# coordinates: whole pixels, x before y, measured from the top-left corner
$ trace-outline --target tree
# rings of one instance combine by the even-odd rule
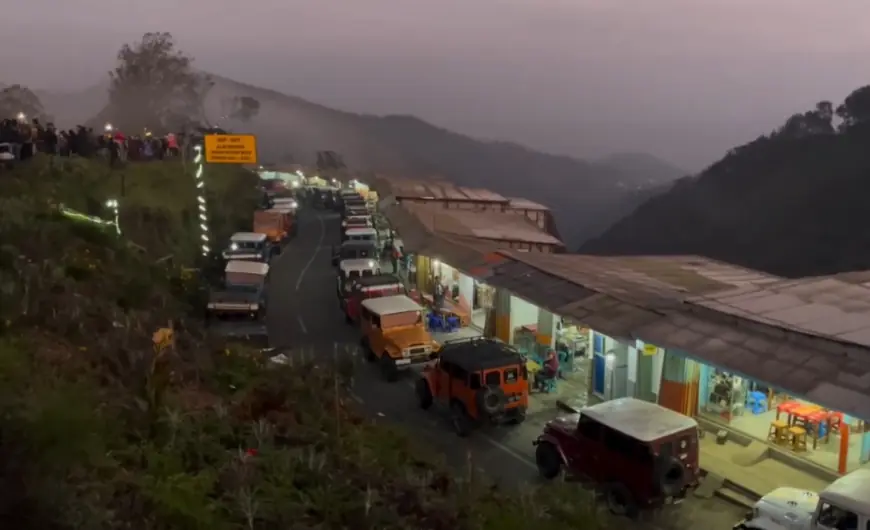
[[[248,122],[259,113],[260,107],[260,102],[255,98],[248,96],[232,97],[229,103],[229,108],[228,117],[231,119],[238,120],[244,122]]]
[[[774,136],[782,138],[800,138],[814,135],[827,134],[833,134],[835,131],[833,124],[833,120],[834,112],[832,103],[828,101],[822,101],[817,103],[815,109],[804,113],[793,114],[779,130],[775,132]]]
[[[870,85],[855,89],[836,110],[837,116],[841,118],[842,122],[840,126],[841,130],[845,130],[856,125],[870,123]]]
[[[205,95],[214,84],[208,76],[195,71],[192,67],[192,58],[176,48],[172,34],[165,33],[146,33],[141,40],[133,45],[125,44],[117,54],[118,65],[110,74],[111,79],[110,94],[111,119],[123,129],[132,131],[146,128],[156,131],[167,131],[194,126],[207,121],[204,111]]]
[[[14,84],[6,87],[0,90],[0,118],[7,119],[15,118],[19,113],[23,113],[27,118],[36,118],[45,119],[45,112],[41,102],[37,95],[28,88],[18,84]]]

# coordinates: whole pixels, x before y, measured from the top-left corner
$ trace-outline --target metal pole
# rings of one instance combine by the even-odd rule
[[[208,215],[205,188],[204,174],[204,166],[203,145],[199,144],[194,147],[195,155],[193,163],[195,167],[195,177],[201,234],[201,250],[203,256],[208,256],[210,249],[209,244]]]

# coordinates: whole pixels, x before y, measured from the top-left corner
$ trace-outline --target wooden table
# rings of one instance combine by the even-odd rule
[[[439,311],[446,316],[455,316],[459,319],[461,327],[468,327],[471,323],[471,316],[469,311],[467,311],[462,307],[449,299],[445,298],[442,307]],[[427,294],[422,294],[421,297],[423,304],[435,310],[434,307],[434,296]]]

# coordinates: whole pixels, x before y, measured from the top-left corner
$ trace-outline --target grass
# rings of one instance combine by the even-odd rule
[[[128,168],[128,210],[159,213],[167,228],[155,235],[148,227],[128,221],[124,234],[159,249],[136,250],[107,227],[60,214],[52,204],[61,203],[95,216],[115,182],[91,161],[69,160],[50,168],[40,160],[0,177],[0,376],[0,515],[6,527],[22,530],[111,529],[174,530],[287,529],[432,530],[595,529],[601,526],[575,489],[557,487],[509,495],[491,487],[480,477],[454,475],[427,449],[395,429],[378,425],[360,416],[346,401],[343,375],[309,366],[270,366],[260,353],[210,337],[185,310],[191,279],[181,273],[183,263],[155,264],[153,256],[169,250],[195,255],[195,241],[183,247],[186,176],[173,165]],[[212,191],[224,217],[242,220],[253,206],[235,195],[249,186],[247,174],[215,172]],[[172,327],[173,341],[156,344],[156,330]]]

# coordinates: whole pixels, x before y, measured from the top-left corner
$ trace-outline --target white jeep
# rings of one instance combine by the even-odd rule
[[[777,488],[759,500],[745,519],[734,526],[734,530],[870,530],[870,469],[859,469],[840,478],[819,493],[788,487]]]

